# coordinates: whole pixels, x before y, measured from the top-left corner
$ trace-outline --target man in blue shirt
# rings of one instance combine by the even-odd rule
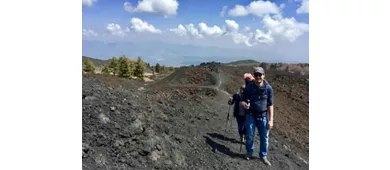
[[[255,67],[253,72],[255,80],[247,84],[245,90],[244,88],[243,95],[241,101],[242,104],[245,109],[248,109],[248,114],[246,114],[246,139],[247,161],[251,157],[254,151],[254,137],[256,126],[259,132],[260,140],[260,150],[259,155],[262,161],[266,164],[270,166],[272,164],[267,160],[269,130],[273,127],[273,117],[274,113],[273,104],[273,89],[265,79],[265,75],[263,67]]]

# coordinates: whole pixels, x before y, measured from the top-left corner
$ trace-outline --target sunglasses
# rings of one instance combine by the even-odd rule
[[[256,77],[260,77],[264,74],[260,73],[254,73],[254,76]]]

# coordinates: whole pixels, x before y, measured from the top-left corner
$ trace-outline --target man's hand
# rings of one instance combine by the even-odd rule
[[[267,127],[268,129],[272,129],[273,127],[273,120],[269,121],[268,120]]]
[[[242,106],[243,104],[244,109],[249,109],[250,107],[250,103],[247,104],[246,102],[242,101]]]
[[[268,111],[269,115],[268,118],[269,120],[267,125],[268,129],[274,128],[273,127],[274,109],[273,105],[272,105],[268,107]]]
[[[245,73],[243,77],[244,77],[245,80],[249,80],[250,81],[254,80],[254,76],[250,73]]]

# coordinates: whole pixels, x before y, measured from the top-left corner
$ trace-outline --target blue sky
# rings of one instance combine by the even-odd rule
[[[281,0],[265,1],[259,0],[255,1],[251,0],[150,0],[83,0],[82,18],[83,40],[95,40],[105,42],[141,42],[155,41],[163,43],[184,44],[189,44],[197,46],[212,46],[220,48],[231,48],[255,51],[253,57],[263,52],[268,54],[272,53],[272,60],[308,62],[309,19],[308,6],[308,0]],[[83,48],[83,54],[90,50],[87,44]]]

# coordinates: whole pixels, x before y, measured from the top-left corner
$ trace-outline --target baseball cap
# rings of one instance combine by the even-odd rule
[[[260,73],[264,74],[264,69],[261,67],[254,67],[253,73]]]

